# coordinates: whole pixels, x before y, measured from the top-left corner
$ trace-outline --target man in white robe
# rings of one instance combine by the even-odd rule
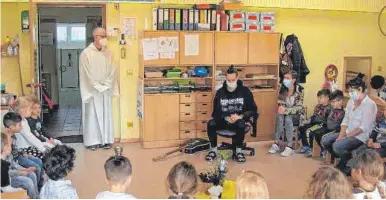
[[[102,28],[96,28],[93,32],[94,42],[84,49],[80,56],[80,64],[79,68],[80,78],[80,87],[82,102],[82,120],[84,144],[86,148],[93,150],[100,148],[111,148],[114,141],[112,109],[112,96],[119,95],[116,79],[115,68],[112,63],[111,55],[107,48],[106,30]]]

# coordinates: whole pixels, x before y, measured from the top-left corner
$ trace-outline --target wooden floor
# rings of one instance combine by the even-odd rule
[[[288,158],[284,158],[279,155],[269,155],[267,151],[271,143],[264,142],[248,144],[256,149],[256,156],[252,157],[247,157],[247,162],[243,164],[239,164],[229,159],[229,172],[228,179],[233,180],[240,174],[243,169],[255,170],[263,175],[267,181],[271,198],[302,198],[304,194],[311,176],[319,167],[323,165],[321,161],[307,158],[302,155],[295,155]],[[204,170],[208,167],[208,163],[204,159],[206,153],[202,153],[195,155],[187,155],[179,154],[163,162],[155,163],[150,160],[154,157],[171,149],[170,148],[156,149],[141,149],[139,143],[133,143],[129,144],[123,144],[124,150],[124,155],[128,157],[131,161],[133,166],[133,177],[131,186],[127,191],[138,198],[168,198],[165,187],[165,180],[168,172],[174,163],[184,160],[191,162],[199,172]],[[76,166],[75,169],[69,176],[69,177],[77,191],[80,198],[95,198],[98,192],[106,190],[108,186],[105,177],[103,165],[106,159],[114,154],[113,150],[103,150],[93,151],[85,150],[82,144],[69,144],[77,150]]]

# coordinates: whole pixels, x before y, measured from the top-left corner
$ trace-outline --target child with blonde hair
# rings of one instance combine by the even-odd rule
[[[385,193],[385,189],[381,181],[384,175],[384,166],[383,161],[377,152],[369,149],[362,152],[349,161],[347,165],[351,168],[351,175],[354,181],[356,186],[353,191],[354,197],[356,199],[386,199]]]
[[[171,195],[168,199],[186,199],[193,198],[196,192],[198,185],[198,178],[196,170],[194,166],[187,162],[183,161],[174,165],[170,171],[167,177],[166,184],[168,191]]]
[[[236,199],[269,199],[269,195],[268,188],[267,184],[263,176],[256,172],[252,171],[243,171],[239,176],[236,181]]]
[[[352,190],[352,186],[346,178],[344,174],[338,170],[331,167],[320,167],[313,175],[307,191],[305,197],[305,198],[310,199],[352,199],[353,197]]]

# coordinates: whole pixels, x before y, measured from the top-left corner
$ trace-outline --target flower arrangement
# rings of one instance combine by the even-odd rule
[[[227,169],[226,167],[228,156],[227,152],[223,151],[221,151],[218,153],[220,159],[217,161],[210,164],[210,168],[205,172],[200,173],[199,176],[201,180],[205,183],[210,183],[216,186],[221,185],[225,179],[227,174]]]

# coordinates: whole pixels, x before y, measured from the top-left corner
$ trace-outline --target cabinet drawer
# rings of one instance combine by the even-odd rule
[[[195,121],[191,121],[189,122],[180,122],[180,129],[181,131],[190,130],[195,130],[196,128],[196,123]]]
[[[195,94],[182,94],[184,95],[180,95],[180,103],[191,103],[196,102],[195,99]]]
[[[196,130],[187,130],[185,131],[180,131],[180,139],[196,138]]]
[[[196,112],[196,104],[194,103],[187,103],[183,104],[180,104],[180,112],[187,112],[192,113]]]
[[[207,130],[197,130],[197,138],[208,138]]]
[[[194,111],[193,113],[189,112],[181,112],[180,115],[180,121],[195,121],[195,117],[196,118]]]
[[[197,102],[212,102],[213,99],[213,95],[210,93],[201,93],[197,95]]]
[[[197,111],[206,111],[210,112],[212,109],[212,103],[197,103]]]
[[[197,112],[197,120],[209,120],[211,119],[211,115],[210,112],[204,111],[206,112]]]
[[[208,121],[204,120],[205,121],[198,121],[196,122],[197,130],[207,130],[207,125]]]

